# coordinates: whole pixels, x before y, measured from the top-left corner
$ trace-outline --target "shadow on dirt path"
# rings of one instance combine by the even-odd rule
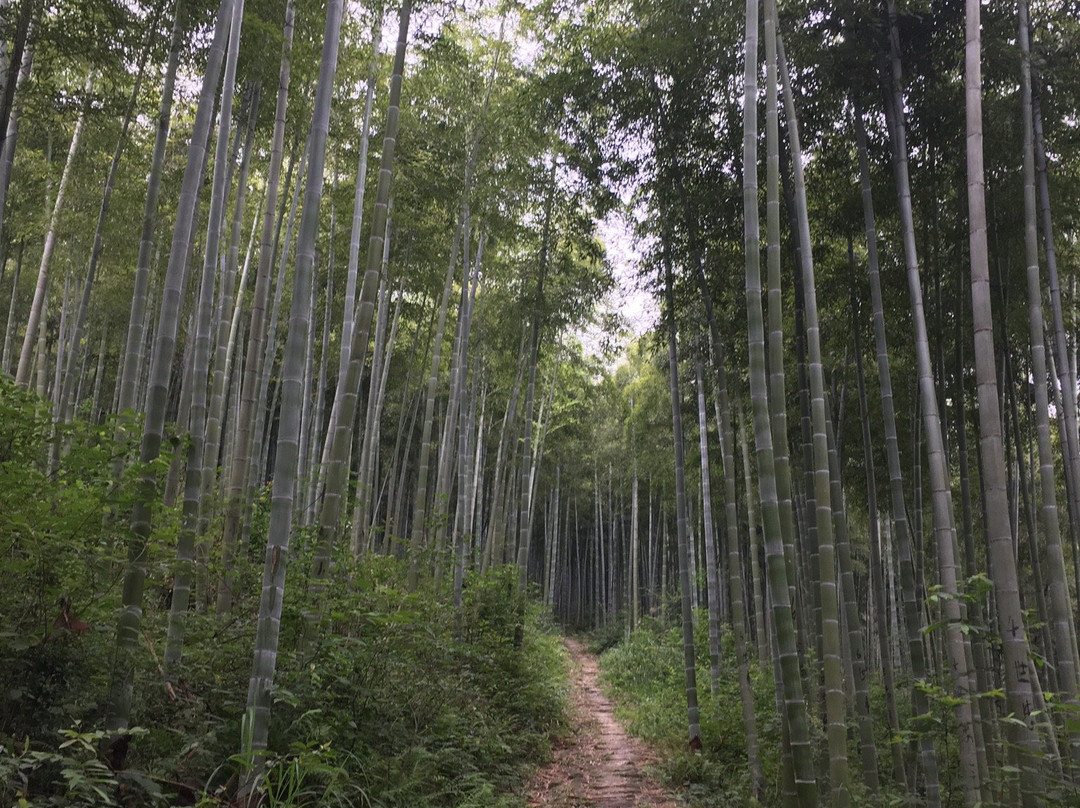
[[[657,760],[643,743],[627,734],[614,718],[612,702],[599,689],[597,659],[578,642],[568,637],[566,642],[571,658],[571,688],[569,696],[569,716],[572,728],[567,736],[558,740],[551,763],[538,771],[528,786],[528,804],[534,808],[674,808],[677,802],[643,771],[644,766]]]

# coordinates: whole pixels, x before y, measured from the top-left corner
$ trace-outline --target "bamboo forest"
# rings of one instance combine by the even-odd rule
[[[273,0],[0,0],[0,808],[308,808],[731,808],[1080,807],[1080,1],[1070,0]]]

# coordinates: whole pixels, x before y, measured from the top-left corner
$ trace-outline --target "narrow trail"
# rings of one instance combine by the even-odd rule
[[[569,696],[569,712],[572,729],[567,736],[559,740],[550,763],[536,773],[528,788],[529,806],[534,808],[675,808],[677,802],[643,771],[645,765],[657,759],[639,740],[628,735],[614,718],[612,702],[599,690],[597,659],[575,640],[567,638],[566,642],[571,658],[571,688]]]

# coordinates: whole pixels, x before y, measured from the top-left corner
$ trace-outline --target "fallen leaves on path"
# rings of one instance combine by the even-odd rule
[[[536,773],[528,788],[529,807],[534,808],[675,808],[676,801],[642,770],[657,759],[643,743],[627,734],[614,718],[612,702],[599,689],[597,660],[574,639],[566,639],[571,658],[571,689],[569,697],[569,716],[572,729],[566,736],[557,740],[552,761]]]

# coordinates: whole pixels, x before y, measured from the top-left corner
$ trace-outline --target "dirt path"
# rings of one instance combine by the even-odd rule
[[[536,808],[675,808],[677,802],[643,772],[643,767],[656,759],[641,742],[627,734],[614,718],[612,702],[599,689],[597,659],[574,639],[566,639],[571,657],[571,690],[569,696],[569,713],[572,729],[568,736],[557,741],[552,762],[536,773],[529,787],[529,805]]]

